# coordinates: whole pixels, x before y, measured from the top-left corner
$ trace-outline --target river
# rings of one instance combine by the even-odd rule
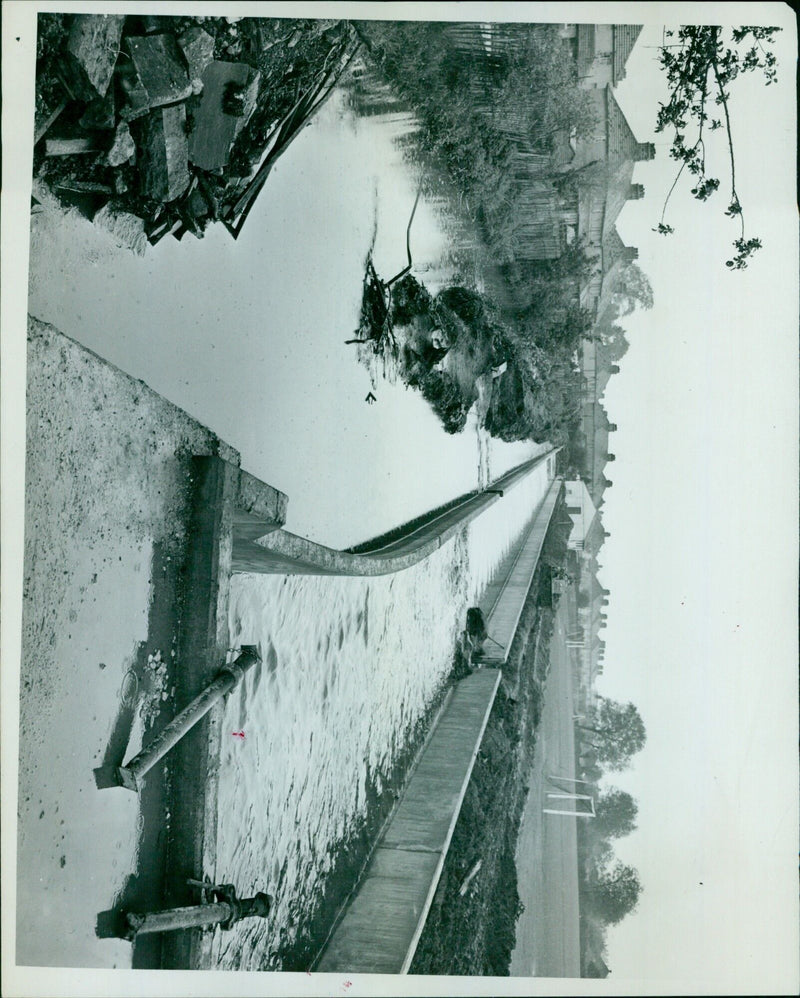
[[[406,163],[396,142],[411,127],[407,118],[396,114],[361,119],[350,109],[346,94],[338,90],[277,164],[236,243],[221,225],[211,226],[203,240],[165,238],[141,258],[115,246],[110,237],[76,214],[45,212],[32,217],[30,313],[52,324],[147,384],[204,423],[241,453],[244,468],[290,495],[287,529],[333,546],[347,546],[373,537],[498,475],[536,452],[532,444],[489,444],[472,419],[464,433],[450,437],[417,392],[386,381],[375,387],[376,404],[364,402],[371,385],[367,370],[356,362],[355,347],[343,344],[357,326],[365,262],[371,246],[377,270],[388,278],[404,266],[406,228],[418,187],[417,172]],[[449,237],[435,208],[422,200],[411,231],[415,265],[439,277]]]
[[[345,342],[357,325],[365,261],[371,249],[378,272],[387,278],[405,264],[405,231],[419,179],[397,144],[412,124],[402,113],[360,119],[340,89],[280,159],[237,243],[218,225],[202,241],[165,239],[138,258],[77,215],[44,212],[32,218],[30,311],[140,379],[203,422],[241,452],[243,467],[289,495],[287,529],[335,547],[359,543],[487,482],[541,450],[531,443],[505,444],[489,439],[472,418],[463,434],[447,435],[419,393],[380,380],[374,406],[365,403],[371,377]],[[336,849],[364,817],[370,780],[379,785],[440,690],[452,663],[457,634],[493,568],[529,519],[548,487],[547,462],[425,562],[397,575],[376,579],[234,576],[230,604],[231,642],[258,644],[263,662],[227,701],[221,769],[216,879],[275,895],[272,917],[248,922],[214,938],[214,965],[227,969],[280,969],[272,954],[290,944],[315,909]],[[436,207],[422,199],[411,231],[415,265],[433,291],[446,274],[448,233]]]

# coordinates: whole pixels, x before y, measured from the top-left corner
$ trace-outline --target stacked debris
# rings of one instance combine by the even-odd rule
[[[347,22],[260,21],[250,18],[40,14],[37,50],[37,93],[34,166],[38,177],[61,201],[75,206],[92,220],[101,212],[107,220],[127,214],[140,219],[150,244],[171,232],[178,240],[188,231],[201,238],[209,221],[220,220],[236,235],[272,164],[333,89],[359,45]]]

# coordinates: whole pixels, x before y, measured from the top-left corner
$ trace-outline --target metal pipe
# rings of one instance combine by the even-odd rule
[[[139,935],[189,929],[219,924],[226,930],[243,918],[254,916],[265,917],[270,913],[272,900],[269,895],[259,891],[253,898],[238,899],[233,885],[223,885],[218,889],[205,884],[217,898],[212,902],[142,914],[128,912],[126,916],[128,925],[125,938],[132,940]]]
[[[593,818],[597,815],[591,812],[584,812],[560,810],[543,808],[543,813],[572,817]]]
[[[234,662],[223,666],[215,680],[175,716],[152,742],[125,765],[118,767],[116,771],[119,785],[135,792],[141,790],[141,780],[211,708],[214,704],[234,688],[248,669],[260,659],[255,646],[243,646],[240,654]]]
[[[228,921],[233,913],[232,906],[226,902],[219,902],[209,904],[178,908],[145,914],[127,913],[129,938],[139,935],[200,927]]]

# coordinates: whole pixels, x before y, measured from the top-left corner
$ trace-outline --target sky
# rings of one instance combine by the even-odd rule
[[[612,780],[640,801],[639,830],[618,845],[620,859],[637,867],[645,888],[638,911],[609,934],[609,959],[615,991],[794,991],[797,978],[797,486],[797,220],[794,187],[794,39],[789,10],[781,5],[606,4],[601,19],[637,24],[644,16],[737,23],[764,22],[770,7],[788,28],[778,40],[779,84],[766,90],[756,78],[739,80],[733,87],[738,186],[750,228],[765,244],[746,271],[731,275],[725,267],[735,226],[724,217],[726,172],[720,165],[721,191],[704,206],[692,201],[685,185],[676,190],[668,220],[677,231],[668,239],[652,233],[673,174],[664,139],[652,135],[657,103],[665,92],[652,47],[661,41],[661,20],[641,35],[616,95],[639,141],[656,141],[656,160],[638,165],[633,179],[645,185],[645,200],[629,203],[617,224],[624,242],[639,247],[639,263],[654,287],[655,307],[625,320],[630,347],[606,393],[606,406],[619,431],[611,437],[615,456],[603,519],[611,534],[601,552],[601,582],[611,590],[602,694],[637,704],[648,729],[648,742],[630,770]],[[4,383],[4,501],[20,501],[20,432],[10,432],[9,411],[21,405],[20,387],[6,376]],[[597,19],[597,5],[494,5],[492,18]],[[24,198],[4,203],[4,234],[28,228]],[[3,519],[4,558],[20,558],[19,541]],[[21,297],[4,304],[4,322],[24,317],[24,277]],[[420,5],[381,6],[381,16],[419,16]],[[449,16],[486,18],[486,6],[465,3]],[[352,15],[355,6],[329,4],[324,16]]]
[[[656,101],[663,98],[664,79],[655,61],[662,26],[654,23],[641,34],[616,95],[639,141],[656,141],[656,160],[638,165],[633,179],[645,185],[645,199],[628,204],[617,225],[624,242],[639,247],[639,264],[652,283],[655,306],[624,321],[630,346],[605,394],[609,418],[620,426],[608,445],[616,455],[602,516],[610,534],[600,554],[602,584],[611,591],[601,694],[637,704],[648,731],[648,742],[629,771],[607,781],[629,791],[639,800],[639,831],[619,843],[617,855],[640,871],[644,889],[639,909],[609,934],[609,963],[615,977],[635,977],[644,965],[649,976],[769,990],[767,982],[797,954],[795,847],[797,837],[796,638],[797,215],[794,205],[793,38],[789,29],[776,42],[780,82],[767,88],[754,76],[735,81],[731,102],[737,181],[749,231],[765,244],[746,271],[731,273],[724,267],[737,226],[723,215],[728,196],[727,145],[721,141],[708,157],[722,183],[716,197],[700,205],[682,182],[672,199],[667,220],[677,231],[668,238],[651,232],[675,173],[666,135],[654,135]]]

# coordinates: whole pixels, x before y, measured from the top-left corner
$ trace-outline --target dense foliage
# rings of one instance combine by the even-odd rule
[[[421,143],[426,153],[443,166],[462,204],[478,224],[489,247],[509,259],[505,240],[513,228],[516,207],[513,192],[516,159],[521,143],[533,152],[549,153],[559,131],[587,136],[596,125],[588,94],[579,87],[575,62],[566,58],[556,25],[514,24],[513,36],[494,41],[492,58],[487,60],[481,44],[463,46],[446,23],[402,22],[363,22],[357,26],[382,74],[412,106],[422,125]],[[479,33],[478,25],[461,26],[461,34]]]
[[[642,888],[636,869],[616,861],[612,868],[599,870],[589,883],[584,895],[592,914],[596,915],[606,924],[616,924],[635,910]]]

